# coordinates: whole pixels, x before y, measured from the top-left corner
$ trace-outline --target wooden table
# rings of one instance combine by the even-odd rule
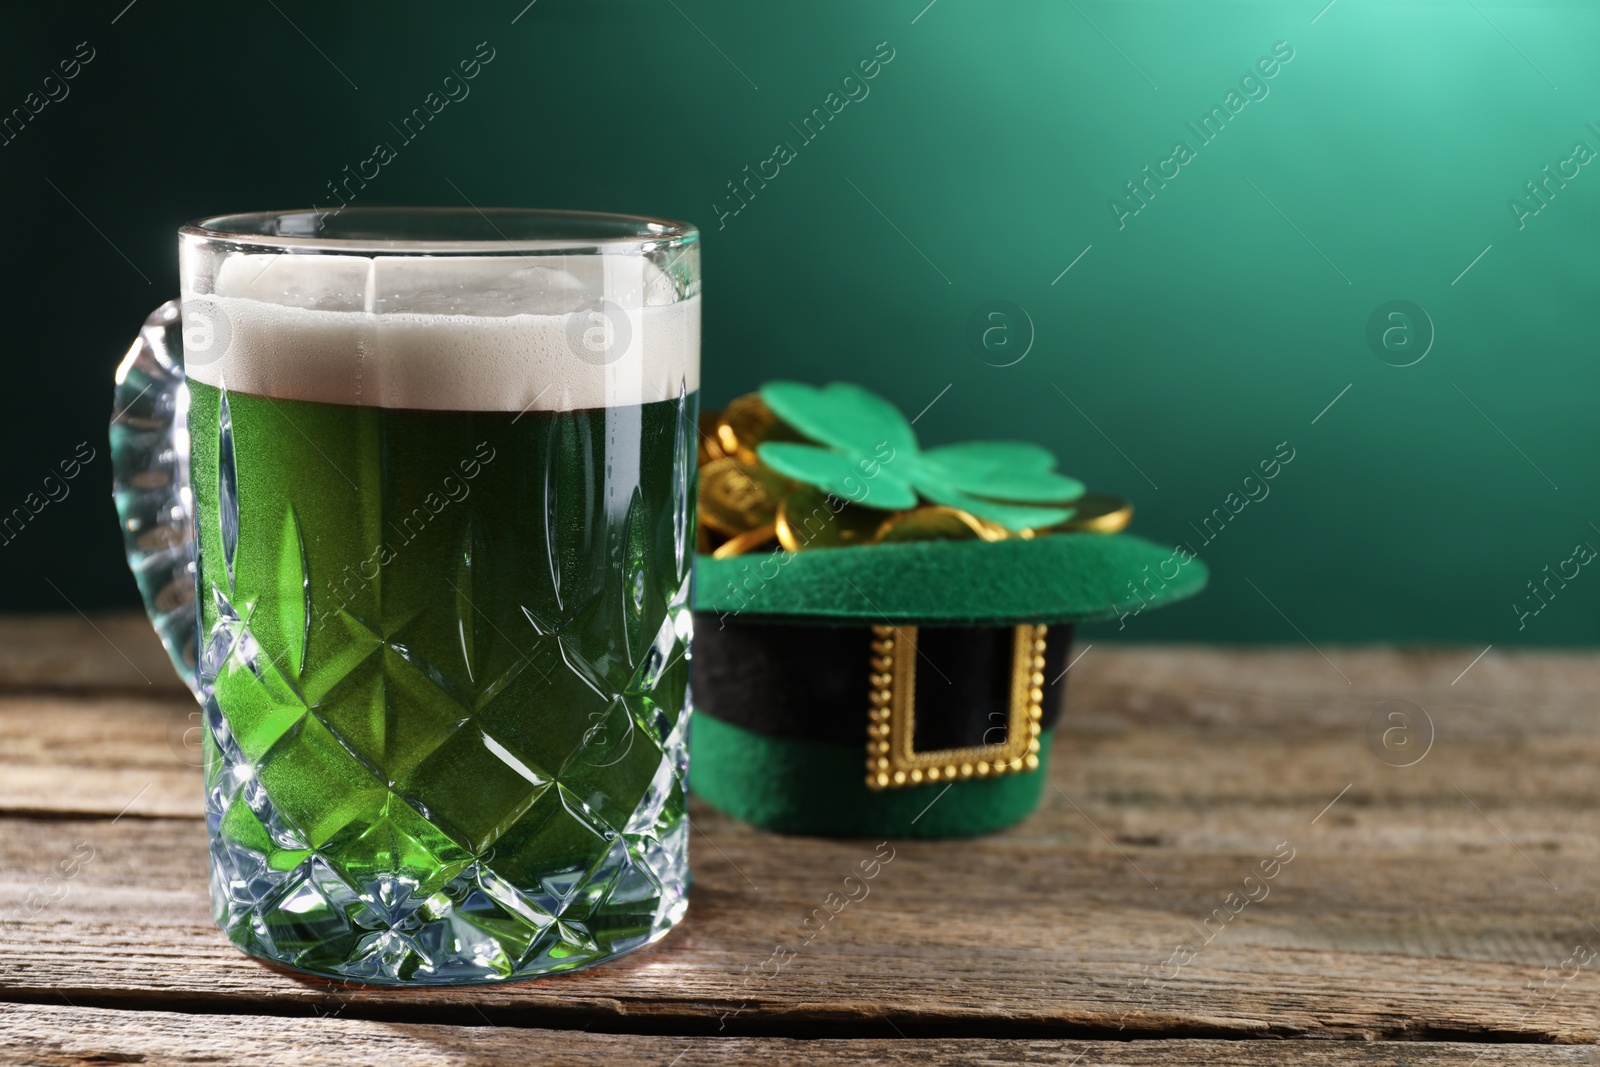
[[[1600,656],[1493,651],[1461,674],[1477,650],[1271,649],[1118,646],[1098,640],[1077,664],[1047,796],[1035,817],[1011,831],[967,843],[899,843],[865,899],[847,906],[775,977],[759,967],[876,843],[775,837],[695,807],[693,902],[686,923],[655,948],[588,972],[500,987],[393,991],[334,986],[273,971],[233,950],[209,919],[199,773],[183,740],[193,709],[141,618],[0,619],[0,1063],[224,1062],[377,1064],[488,1063],[1182,1063],[1471,1064],[1600,1062],[1599,723]]]

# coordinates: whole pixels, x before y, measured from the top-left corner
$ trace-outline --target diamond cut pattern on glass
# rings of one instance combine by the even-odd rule
[[[339,453],[341,472],[361,483],[348,513],[330,525],[328,505],[305,501],[310,469],[337,483],[324,454],[279,458],[257,446],[269,429],[279,441],[321,432],[326,410],[232,393],[225,399],[198,386],[190,426],[212,444],[196,450],[196,485],[218,485],[216,498],[200,500],[201,668],[214,910],[228,936],[248,951],[312,971],[379,983],[488,980],[581,967],[657,939],[684,914],[688,881],[684,795],[690,564],[671,522],[681,503],[655,504],[604,485],[605,413],[577,412],[494,438],[496,456],[463,499],[452,501],[403,544],[384,517],[407,510],[396,471],[379,469],[377,443],[398,435],[403,414],[364,410],[345,415],[355,457]],[[673,425],[647,422],[639,438],[642,483],[689,485],[669,468],[678,445]],[[341,539],[357,554],[380,542],[394,560],[329,575],[328,545]],[[552,441],[581,463],[550,459]],[[436,441],[427,453],[448,454],[453,442]]]

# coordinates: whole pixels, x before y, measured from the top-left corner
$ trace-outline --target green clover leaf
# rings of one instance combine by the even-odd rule
[[[859,386],[849,383],[836,382],[820,389],[803,383],[777,381],[765,384],[760,391],[761,398],[777,417],[807,437],[837,449],[869,457],[884,443],[897,453],[917,451],[915,432],[903,415],[892,403]]]
[[[952,487],[997,500],[1028,503],[1066,503],[1081,497],[1086,490],[1081,482],[1053,471],[1055,459],[1046,449],[1022,442],[987,441],[944,446],[921,454],[920,464],[929,475]]]
[[[757,448],[762,461],[783,475],[868,506],[894,510],[916,506],[919,497],[962,510],[1015,531],[1052,525],[1069,519],[1074,510],[1060,507],[1084,495],[1083,484],[1054,470],[1056,459],[1048,450],[1026,442],[980,441],[920,451],[912,426],[894,405],[860,386],[838,382],[819,388],[796,382],[772,382],[763,387],[760,396],[777,417],[820,445],[768,442]]]
[[[818,487],[829,493],[860,505],[890,510],[916,507],[918,496],[911,485],[874,458],[797,443],[768,442],[759,446],[758,455],[765,464],[786,477]]]

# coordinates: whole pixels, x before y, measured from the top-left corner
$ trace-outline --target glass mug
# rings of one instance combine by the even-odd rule
[[[517,210],[355,209],[218,216],[180,230],[181,301],[154,312],[119,370],[112,433],[115,494],[131,564],[158,632],[201,704],[213,914],[244,952],[308,972],[369,982],[437,984],[496,980],[562,971],[608,959],[662,938],[687,909],[686,745],[699,343],[699,234],[689,225],[635,217]]]

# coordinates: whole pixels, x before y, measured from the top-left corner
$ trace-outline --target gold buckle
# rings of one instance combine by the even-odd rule
[[[1046,625],[1025,624],[1015,627],[1010,709],[1004,743],[919,752],[914,750],[917,626],[873,625],[872,630],[866,785],[876,790],[963,779],[992,777],[1038,768]]]

